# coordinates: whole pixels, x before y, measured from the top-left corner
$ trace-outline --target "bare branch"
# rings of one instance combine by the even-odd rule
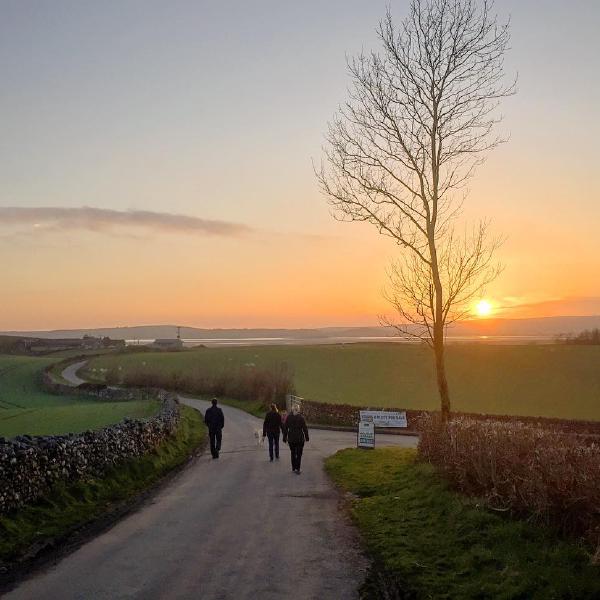
[[[500,240],[489,239],[487,223],[480,224],[469,234],[457,235],[456,226],[464,197],[455,198],[485,158],[486,153],[505,140],[493,133],[502,116],[498,112],[499,100],[514,93],[516,81],[504,82],[504,56],[509,47],[509,23],[499,24],[491,0],[412,0],[407,18],[396,27],[389,9],[377,30],[382,52],[362,53],[347,62],[351,82],[349,97],[327,130],[323,164],[315,173],[337,219],[368,222],[403,248],[400,259],[390,267],[386,297],[398,315],[399,323],[382,316],[382,322],[395,327],[400,334],[424,340],[434,349],[442,404],[450,408],[443,357],[445,326],[466,316],[469,304],[502,270],[492,260]]]

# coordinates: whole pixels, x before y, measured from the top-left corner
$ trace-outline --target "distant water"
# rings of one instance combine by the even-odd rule
[[[215,338],[183,339],[184,347],[192,347],[202,345],[209,347],[270,345],[312,345],[335,344],[348,344],[364,342],[376,342],[410,344],[419,343],[413,339],[385,336],[342,336],[338,337],[321,337],[303,338],[281,337],[252,337],[232,339],[228,338]],[[448,336],[447,342],[455,343],[514,344],[547,344],[555,342],[554,336]],[[125,341],[129,346],[150,344],[155,340],[149,339],[132,340],[130,339]]]

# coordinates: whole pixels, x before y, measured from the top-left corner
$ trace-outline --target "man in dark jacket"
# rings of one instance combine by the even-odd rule
[[[291,454],[292,471],[297,474],[300,474],[302,454],[305,441],[309,442],[309,436],[307,426],[304,418],[299,412],[298,408],[294,407],[291,415],[288,416],[283,427],[283,441],[288,443],[290,448]]]
[[[278,412],[276,404],[271,404],[270,411],[266,414],[263,426],[263,438],[268,436],[270,461],[272,462],[274,457],[274,451],[277,461],[279,458],[279,438],[282,426],[282,421],[280,413]]]
[[[211,452],[213,459],[219,458],[219,453],[221,448],[222,434],[222,430],[224,427],[224,416],[222,410],[217,405],[217,398],[212,398],[212,406],[206,411],[204,420],[209,430],[210,446]]]

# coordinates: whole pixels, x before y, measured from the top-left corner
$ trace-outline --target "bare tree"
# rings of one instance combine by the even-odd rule
[[[469,233],[458,234],[456,225],[465,195],[464,187],[488,151],[504,141],[492,132],[501,117],[496,113],[500,99],[514,92],[514,83],[504,83],[504,57],[509,41],[508,23],[499,25],[489,0],[412,0],[407,18],[396,28],[389,10],[377,29],[383,52],[363,53],[347,62],[352,82],[348,99],[327,129],[324,161],[316,175],[337,219],[368,222],[405,249],[390,271],[391,290],[386,294],[403,322],[391,323],[401,332],[422,338],[433,348],[443,419],[449,418],[450,400],[444,359],[446,325],[465,316],[469,301],[499,273],[492,257],[499,241],[490,239],[486,222]]]

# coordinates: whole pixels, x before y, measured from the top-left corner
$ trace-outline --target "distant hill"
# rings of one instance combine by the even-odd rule
[[[574,316],[520,319],[480,319],[462,322],[448,329],[448,337],[463,336],[540,336],[544,337],[570,333],[575,334],[587,329],[600,328],[600,315],[594,316]],[[370,337],[395,336],[394,329],[374,326],[372,327],[332,327],[305,329],[263,328],[235,329],[217,329],[181,327],[181,337],[185,339],[221,339],[232,340],[244,338],[285,338],[298,340],[316,338]],[[145,325],[141,326],[43,331],[1,332],[7,335],[29,336],[40,338],[80,338],[86,335],[135,340],[138,339],[175,338],[177,331],[176,325]]]
[[[568,316],[524,319],[482,319],[466,321],[456,325],[448,334],[453,335],[465,335],[524,336],[550,336],[571,333],[577,333],[587,329],[600,327],[600,315],[594,316]]]

